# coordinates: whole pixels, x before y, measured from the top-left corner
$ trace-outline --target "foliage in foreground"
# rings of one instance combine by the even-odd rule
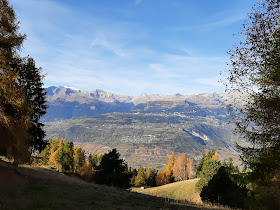
[[[205,155],[204,151],[203,151],[201,160],[200,160],[197,172],[197,176],[201,179],[196,183],[196,188],[197,192],[201,192],[202,188],[208,184],[208,183],[217,172],[221,165],[218,154],[213,150],[214,151],[209,151],[207,155]]]
[[[21,34],[18,31],[19,25],[14,11],[7,0],[0,0],[0,85],[0,154],[14,160],[15,163],[28,162],[32,151],[37,150],[41,151],[46,145],[44,139],[45,133],[43,130],[43,125],[40,121],[40,117],[44,115],[46,111],[46,94],[43,88],[41,69],[36,67],[35,62],[32,58],[21,58],[18,53],[26,36]]]
[[[218,204],[225,205],[229,206],[233,208],[244,208],[245,204],[245,199],[246,201],[248,191],[245,186],[239,185],[233,179],[231,174],[230,174],[225,166],[221,166],[218,171],[209,182],[206,186],[203,187],[201,192],[200,194],[201,198],[204,202],[206,201],[210,201],[213,205],[214,203]]]
[[[230,91],[238,91],[241,93],[245,93],[247,98],[245,106],[241,107],[235,107],[233,114],[236,124],[236,131],[249,143],[245,145],[238,145],[238,148],[241,153],[241,158],[250,171],[250,180],[255,192],[261,194],[261,200],[259,201],[269,208],[280,209],[279,196],[280,198],[280,180],[279,176],[280,166],[280,138],[279,134],[280,118],[280,35],[279,8],[280,4],[278,0],[263,0],[253,8],[253,12],[249,14],[247,22],[244,25],[244,30],[239,33],[245,36],[245,40],[236,45],[229,53],[231,57],[231,69],[229,70],[228,87]]]

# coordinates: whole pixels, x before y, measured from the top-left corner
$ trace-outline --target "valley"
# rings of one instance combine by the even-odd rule
[[[194,96],[188,96],[176,95],[163,97],[147,95],[138,97],[120,96],[112,94],[102,91],[92,99],[85,99],[92,97],[87,91],[83,92],[67,88],[56,88],[57,94],[48,95],[50,109],[60,113],[72,113],[71,119],[54,120],[46,122],[45,129],[47,133],[47,138],[60,137],[66,138],[69,141],[73,141],[76,146],[82,147],[88,152],[93,152],[99,154],[106,152],[110,149],[115,148],[121,153],[123,158],[133,167],[148,166],[154,167],[159,169],[163,167],[166,162],[168,156],[173,151],[177,153],[185,153],[194,160],[198,160],[202,151],[215,149],[220,154],[222,159],[233,157],[234,161],[238,163],[238,156],[234,146],[236,141],[240,143],[242,141],[233,134],[233,125],[228,123],[230,118],[225,107],[225,99],[226,95],[222,96],[215,94],[206,94]],[[93,103],[97,104],[106,103],[105,107],[96,108],[96,110],[106,110],[106,106],[115,107],[102,114],[85,113],[85,107],[93,106]],[[121,103],[126,104],[130,104],[134,102],[135,104],[126,110],[122,106],[122,110],[118,110]],[[67,103],[77,103],[78,105],[71,109],[63,104]],[[48,112],[44,119],[51,119],[54,112]],[[84,113],[81,117],[78,113]],[[142,97],[143,104],[139,99]],[[113,110],[118,112],[111,112]]]

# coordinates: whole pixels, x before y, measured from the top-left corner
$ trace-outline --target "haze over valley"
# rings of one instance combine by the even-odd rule
[[[53,86],[46,89],[49,108],[47,114],[41,119],[46,123],[45,127],[47,134],[47,139],[58,136],[74,142],[77,145],[83,147],[86,151],[101,154],[115,147],[119,150],[125,160],[134,167],[147,166],[162,168],[169,154],[173,151],[180,153],[184,152],[196,160],[201,154],[202,150],[209,150],[216,149],[224,160],[232,156],[236,162],[238,155],[235,150],[235,141],[240,142],[239,138],[233,134],[233,124],[228,122],[231,120],[226,107],[226,104],[241,100],[238,94],[234,95],[210,93],[195,95],[184,95],[178,94],[163,96],[142,94],[138,96],[132,96],[120,95],[96,89],[92,91],[85,91],[74,88],[61,86]]]

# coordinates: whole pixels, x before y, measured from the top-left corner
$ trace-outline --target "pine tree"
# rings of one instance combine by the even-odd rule
[[[0,0],[0,154],[8,157],[14,159],[15,162],[24,162],[29,160],[31,152],[37,150],[42,151],[46,145],[46,142],[44,141],[45,133],[43,129],[43,125],[40,121],[40,117],[45,114],[47,106],[46,105],[46,94],[43,88],[41,69],[35,67],[35,61],[31,58],[20,58],[18,51],[21,47],[26,36],[18,33],[19,23],[17,20],[13,9],[9,4],[7,0]]]
[[[34,150],[42,151],[47,144],[44,140],[45,135],[45,131],[43,129],[44,124],[40,122],[40,119],[46,112],[47,107],[46,102],[46,93],[43,87],[43,77],[41,68],[37,68],[34,59],[29,57],[23,58],[17,57],[12,60],[10,65],[13,71],[17,73],[18,75],[17,81],[19,85],[24,91],[27,101],[29,107],[32,107],[32,111],[31,120],[32,125],[29,131],[30,139],[29,143],[30,147]]]
[[[96,172],[94,178],[96,182],[96,183],[101,184],[112,185],[118,187],[128,187],[129,183],[130,175],[126,173],[125,172],[125,171],[127,167],[123,159],[120,158],[120,154],[118,153],[116,149],[112,149],[109,153],[103,155],[102,159],[99,165],[95,167]]]

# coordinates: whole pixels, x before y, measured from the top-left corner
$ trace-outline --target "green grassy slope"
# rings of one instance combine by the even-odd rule
[[[154,196],[172,199],[191,202],[194,203],[202,204],[202,202],[199,194],[195,190],[195,185],[199,179],[195,179],[193,180],[189,180],[177,182],[157,187],[150,188],[144,189],[137,188],[133,188],[132,191]]]
[[[201,207],[181,205],[175,203],[167,202],[163,199],[111,187],[103,186],[85,182],[78,178],[67,176],[46,168],[31,166],[24,166],[16,167],[2,161],[0,161],[0,184],[1,188],[0,193],[0,209],[201,209]]]

